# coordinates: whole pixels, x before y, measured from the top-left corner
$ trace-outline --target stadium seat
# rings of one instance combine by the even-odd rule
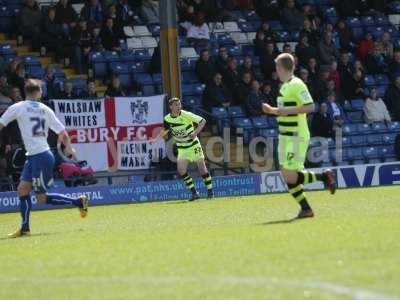
[[[375,19],[375,24],[378,26],[385,26],[390,25],[390,23],[387,17],[387,16],[382,15],[378,15],[374,17]]]
[[[152,74],[152,76],[154,84],[162,84],[162,74],[160,73],[155,73],[157,74]]]
[[[146,68],[144,62],[137,62],[130,65],[130,70],[132,74],[141,73],[145,72],[146,70]]]
[[[352,111],[352,106],[350,101],[349,100],[345,100],[343,104],[343,107],[344,111]],[[319,108],[318,106],[318,110],[316,106],[315,112],[316,111],[320,110],[319,109]]]
[[[16,50],[14,49],[13,48],[11,44],[7,43],[1,43],[0,46],[0,55],[3,56],[15,56],[16,54]]]
[[[276,38],[277,42],[289,42],[291,40],[291,36],[289,32],[287,31],[277,31],[276,34]]]
[[[243,111],[242,107],[238,106],[232,106],[228,107],[228,116],[231,118],[241,118],[246,116],[245,112]]]
[[[400,132],[400,122],[396,122],[398,121],[394,122],[391,122],[388,126],[389,133],[390,132]]]
[[[351,28],[352,34],[356,40],[360,40],[365,34],[364,29],[361,27],[353,27],[355,28]]]
[[[366,139],[367,141],[366,137],[368,136],[362,135],[355,135],[357,136],[352,136],[351,139],[351,143],[353,147],[364,146],[366,143]]]
[[[358,123],[363,121],[363,112],[361,111],[357,111],[353,112],[347,112],[347,119],[352,123]]]
[[[151,96],[156,94],[155,87],[152,85],[146,85],[142,86],[142,91],[144,96]]]
[[[131,38],[127,38],[126,40],[128,49],[133,49],[144,48],[142,41],[140,38],[133,37]]]
[[[151,60],[152,55],[149,53],[148,49],[136,49],[138,50],[134,50],[134,52],[135,60],[142,61],[146,61]]]
[[[234,22],[230,21],[232,22],[224,22],[223,25],[226,32],[240,32],[240,29],[237,23],[238,22]]]
[[[105,51],[104,53],[103,51],[103,56],[108,63],[117,62],[121,61],[120,60],[118,52],[114,51]]]
[[[251,21],[259,21],[260,19],[260,18],[254,10],[250,10],[252,11],[247,11],[243,12],[243,15],[246,20]]]
[[[375,81],[377,85],[389,85],[389,79],[387,75],[385,74],[376,74],[375,77]]]
[[[156,39],[154,37],[150,36],[145,36],[140,38],[142,42],[143,48],[156,48],[158,44]]]
[[[350,28],[361,27],[362,25],[361,21],[360,20],[358,17],[349,17],[347,20],[347,24]]]
[[[382,135],[378,134],[372,134],[367,136],[367,144],[370,145],[381,145],[382,143]]]
[[[375,83],[375,79],[374,75],[371,75],[367,74],[366,76],[365,74],[364,81],[365,85],[368,86],[373,86],[377,83]]]
[[[389,22],[394,25],[397,26],[400,24],[400,14],[392,14],[388,16]]]
[[[118,75],[118,76],[120,80],[121,85],[125,88],[129,88],[131,86],[132,80],[131,75],[128,73],[122,73]]]
[[[136,57],[135,56],[135,52],[131,50],[124,50],[126,51],[121,51],[120,56],[121,63],[122,62],[127,63],[131,63],[135,61]]]
[[[180,51],[180,56],[183,58],[198,58],[199,55],[197,54],[196,50],[192,47],[182,47]]]
[[[182,72],[182,83],[187,84],[196,83],[200,82],[199,81],[196,75],[192,72]]]
[[[195,64],[195,60],[190,59],[186,58],[182,58],[184,59],[181,59],[180,64],[181,62],[181,71],[189,71],[194,69]]]
[[[152,85],[153,83],[153,79],[151,75],[150,74],[138,73],[139,74],[135,74],[135,79],[138,84],[142,86],[147,85]]]
[[[387,132],[387,127],[385,123],[383,122],[375,122],[377,123],[373,123],[371,126],[374,133],[382,133]]]
[[[389,146],[386,146],[378,147],[378,153],[379,157],[380,157],[386,161],[386,159],[391,158],[395,158],[396,156],[395,149],[393,145]]]
[[[361,22],[364,27],[370,27],[375,26],[375,20],[373,16],[365,16],[361,17]]]
[[[191,84],[182,84],[182,95],[185,96],[190,96],[194,94],[193,87],[193,85]]]
[[[115,74],[119,75],[122,74],[129,74],[130,72],[129,66],[126,64],[118,62],[113,62],[115,63],[111,63],[111,71]]]
[[[254,32],[258,29],[256,28],[254,28],[253,24],[249,22],[240,22],[238,23],[240,30],[241,28],[241,31],[245,33]]]
[[[239,46],[232,46],[234,47],[229,47],[228,51],[229,53],[229,55],[234,56],[238,56],[242,55],[242,48]],[[247,40],[247,37],[246,38]]]
[[[230,34],[222,33],[218,33],[220,34],[216,34],[217,41],[219,45],[227,46],[228,45],[234,45],[235,43]],[[246,39],[247,41],[247,37],[246,35]],[[234,34],[236,33],[231,33]]]
[[[253,135],[253,125],[250,119],[248,118],[234,118],[233,120],[233,124],[236,129],[236,130],[241,129],[243,130],[243,140],[245,144],[249,143],[250,140]],[[236,131],[237,134],[240,132]]]
[[[351,109],[356,111],[360,111],[363,110],[365,102],[363,99],[355,99],[351,100]]]
[[[269,128],[271,129],[261,129],[259,134],[261,134],[259,135],[267,138],[272,137],[277,137],[278,135],[278,130],[274,128]]]
[[[279,31],[283,31],[284,29],[280,21],[272,20],[268,23],[270,23],[270,27],[273,32]]]
[[[223,107],[213,107],[211,113],[211,114],[216,121],[219,132],[220,131],[224,128],[227,127],[229,127],[229,121],[227,109]]]
[[[375,159],[379,157],[378,148],[376,147],[365,147],[364,149],[363,147],[363,152],[364,158],[368,160],[373,159]]]
[[[358,134],[358,124],[344,124],[342,127],[343,136],[344,135],[351,135]]]
[[[361,147],[356,147],[358,148],[353,148],[346,154],[348,154],[348,158],[353,161],[356,160],[360,160],[364,159],[363,150],[363,148]]]
[[[382,135],[382,140],[383,144],[390,145],[391,145],[395,143],[396,133],[386,133]]]
[[[38,79],[42,79],[45,75],[45,71],[41,66],[37,66],[33,65],[35,66],[29,66],[27,72],[29,76],[30,77]]]
[[[147,26],[143,26],[136,25],[132,27],[134,28],[133,29],[134,35],[132,36],[151,36],[151,32],[148,30]]]
[[[159,36],[160,34],[160,29],[161,29],[160,25],[154,24],[150,24],[148,25],[149,29],[149,30],[153,36]]]
[[[373,132],[371,126],[369,124],[365,123],[361,123],[357,125],[357,129],[358,133],[363,134],[368,134]]]
[[[351,143],[351,138],[347,136],[343,136],[342,139],[342,146],[345,147],[350,146],[352,142]],[[334,142],[333,138],[332,141]]]
[[[267,121],[268,119],[269,128],[278,128],[278,122],[276,117],[272,116],[268,116]]]

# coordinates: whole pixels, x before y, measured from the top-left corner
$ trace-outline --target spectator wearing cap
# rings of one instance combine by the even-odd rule
[[[67,82],[64,83],[63,91],[60,93],[59,98],[62,99],[74,99],[78,98],[78,95],[74,92],[72,83],[67,81]]]
[[[206,84],[210,82],[213,78],[216,72],[217,72],[215,64],[212,61],[209,55],[209,51],[205,49],[203,49],[200,54],[200,56],[196,63],[195,70],[195,72],[199,80],[204,84]]]
[[[208,25],[205,23],[203,14],[200,13],[196,15],[195,21],[190,27],[188,30],[187,35],[187,39],[190,45],[196,47],[207,47],[210,39],[210,31]]]
[[[122,86],[119,78],[118,75],[113,75],[105,93],[105,96],[114,97],[122,97],[127,96],[127,92],[124,90]]]
[[[329,138],[334,136],[333,126],[333,122],[329,114],[328,113],[328,107],[327,103],[321,103],[320,107],[318,112],[314,114],[311,124],[311,131],[313,136],[318,137],[322,137]]]
[[[395,79],[391,85],[388,88],[385,93],[384,101],[390,113],[392,113],[395,121],[400,121],[400,75],[396,75]]]
[[[80,13],[80,17],[86,21],[88,25],[89,30],[90,29],[101,26],[101,25],[103,21],[103,11],[102,6],[99,2],[98,0],[90,0],[85,3],[85,4]]]
[[[345,99],[356,99],[363,98],[364,96],[364,77],[361,70],[355,70],[351,79],[351,80],[344,82],[343,80],[343,89],[342,89]]]
[[[303,35],[300,37],[300,41],[296,46],[295,52],[301,66],[306,66],[310,58],[317,57],[317,52],[316,48],[310,45],[308,41],[308,37],[307,35]]]
[[[267,42],[263,50],[260,55],[260,60],[261,70],[265,77],[265,78],[270,79],[272,74],[275,70],[275,58],[276,58],[278,54],[275,48],[275,44],[272,42]]]
[[[246,100],[245,105],[247,112],[250,116],[260,116],[262,113],[261,108],[264,98],[261,91],[260,90],[260,83],[256,80],[252,80],[250,84],[251,88]]]
[[[374,46],[370,51],[366,57],[366,67],[368,71],[368,73],[372,74],[376,74],[383,73],[386,69],[387,65],[386,64],[385,58],[382,52],[381,45],[379,42],[374,42]]]
[[[366,56],[367,56],[371,49],[373,49],[374,45],[374,43],[373,38],[371,33],[367,32],[365,36],[360,42],[358,47],[356,50],[358,55],[362,61],[365,61]]]
[[[389,69],[389,74],[393,81],[396,77],[400,75],[400,49],[396,49],[394,52],[393,57],[394,58],[390,61],[388,69]]]
[[[159,23],[160,19],[159,18],[159,1],[153,0],[142,0],[142,2],[141,11],[144,17],[148,24],[150,24]]]
[[[302,12],[298,9],[296,8],[295,4],[295,0],[286,0],[286,4],[282,11],[281,18],[281,20],[287,30],[292,31],[290,30],[295,30],[301,28],[302,25],[304,20],[304,16]]]
[[[98,96],[96,90],[96,83],[94,79],[90,79],[87,81],[87,85],[85,90],[81,93],[80,98],[85,99],[93,99],[98,98]]]
[[[251,73],[247,72],[246,72],[241,75],[241,79],[238,85],[234,94],[234,98],[236,106],[237,105],[244,106],[249,95],[251,91],[251,84],[253,79]]]
[[[211,108],[220,106],[229,107],[232,102],[232,95],[230,91],[223,83],[222,76],[220,73],[216,73],[213,78],[212,82],[208,83],[203,93],[203,101],[205,108],[211,111]]]
[[[377,91],[375,87],[374,87],[370,89],[369,97],[368,95],[367,99],[366,99],[363,111],[364,111],[364,118],[366,123],[381,122],[385,121],[387,122],[391,122],[391,117],[384,102],[382,98],[378,97]]]
[[[326,32],[321,40],[318,44],[318,52],[321,63],[322,64],[330,64],[332,60],[337,60],[339,57],[339,53],[338,51],[335,47],[332,41],[332,35],[330,32]]]
[[[345,117],[343,108],[336,101],[336,97],[335,93],[330,93],[327,98],[327,103],[326,101],[327,107],[327,112],[333,122],[335,128],[336,127],[341,127],[344,122]]]
[[[228,63],[229,57],[228,52],[226,47],[222,46],[218,48],[218,54],[215,58],[214,56],[214,61],[216,68],[217,72],[221,73],[219,74],[224,74],[228,69]]]
[[[40,32],[41,28],[42,16],[39,6],[35,0],[26,0],[25,4],[20,13],[19,22],[19,31],[21,35],[25,38],[31,39],[32,50],[37,51],[40,47]]]
[[[120,45],[120,39],[123,38],[123,34],[119,29],[114,26],[114,22],[112,18],[107,18],[104,25],[103,26],[100,33],[102,44],[104,48],[105,49],[111,51],[119,51],[121,50]]]

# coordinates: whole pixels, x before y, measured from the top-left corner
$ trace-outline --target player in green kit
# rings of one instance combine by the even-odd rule
[[[314,112],[314,107],[313,100],[306,86],[302,80],[294,76],[295,62],[294,58],[291,54],[283,53],[276,58],[276,71],[282,83],[277,101],[279,107],[273,107],[264,103],[262,107],[263,112],[267,114],[272,114],[277,116],[279,129],[279,137],[278,153],[281,172],[283,177],[287,184],[289,192],[295,199],[302,206],[297,218],[306,218],[314,216],[313,210],[308,204],[304,190],[304,185],[317,181],[323,181],[333,195],[336,189],[336,182],[334,174],[330,169],[326,170],[322,173],[315,173],[311,171],[304,170],[304,160],[305,162],[310,136],[307,121],[307,114]]]
[[[192,194],[190,201],[198,199],[199,195],[194,185],[193,179],[187,172],[189,163],[195,162],[206,186],[208,191],[208,198],[213,198],[212,179],[207,169],[203,152],[198,136],[204,127],[206,123],[205,119],[188,111],[182,110],[180,98],[171,98],[169,101],[170,113],[164,117],[164,129],[154,140],[158,140],[170,132],[177,146],[178,151],[177,164],[177,169],[187,188],[191,190]]]

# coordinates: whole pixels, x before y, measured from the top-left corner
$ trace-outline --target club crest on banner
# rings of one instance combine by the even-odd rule
[[[149,104],[146,100],[139,98],[139,99],[131,101],[130,106],[132,116],[133,120],[132,123],[135,124],[135,123],[140,124],[145,124],[147,123],[147,119],[149,112]]]

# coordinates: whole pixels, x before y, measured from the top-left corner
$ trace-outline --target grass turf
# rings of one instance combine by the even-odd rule
[[[33,236],[14,240],[0,239],[0,299],[361,299],[400,299],[400,201],[397,187],[341,190],[333,197],[326,192],[307,193],[317,218],[290,222],[297,212],[297,206],[288,194],[264,195],[189,203],[180,201],[148,204],[94,207],[90,209],[88,218],[81,220],[76,209],[33,212],[31,219]],[[4,236],[19,223],[19,214],[1,214],[0,219],[0,235]]]

